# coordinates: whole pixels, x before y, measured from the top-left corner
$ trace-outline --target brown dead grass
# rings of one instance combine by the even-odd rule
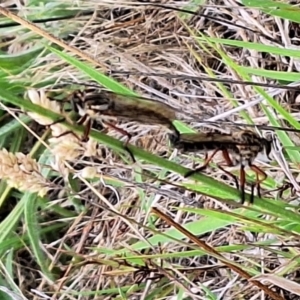
[[[58,233],[59,239],[44,244],[44,250],[58,268],[58,278],[54,285],[34,271],[36,267],[31,260],[24,261],[24,252],[20,252],[17,261],[21,266],[18,275],[21,289],[32,299],[44,299],[29,291],[31,287],[45,293],[54,293],[53,299],[68,299],[58,294],[68,294],[68,286],[72,285],[72,290],[77,292],[103,290],[112,286],[131,286],[138,281],[138,275],[145,275],[135,265],[133,270],[123,260],[111,259],[112,266],[99,260],[108,258],[103,254],[97,255],[97,248],[113,249],[128,248],[136,241],[150,237],[151,233],[144,228],[127,222],[95,204],[99,202],[108,208],[115,209],[121,214],[142,224],[147,221],[150,205],[156,205],[181,224],[196,220],[194,214],[181,212],[172,208],[192,199],[198,205],[209,208],[230,209],[223,204],[175,187],[166,183],[162,184],[149,177],[145,171],[142,182],[133,172],[130,165],[126,165],[118,156],[102,146],[102,155],[89,161],[81,157],[72,164],[76,170],[92,165],[104,178],[122,182],[125,186],[121,188],[104,185],[101,180],[93,186],[97,194],[83,183],[77,196],[86,206],[87,210],[73,220],[69,220],[65,229]],[[206,53],[198,46],[174,11],[129,4],[120,1],[108,2],[100,6],[91,1],[85,1],[86,8],[100,9],[97,16],[81,17],[73,21],[76,28],[71,43],[99,59],[109,70],[137,72],[135,76],[115,76],[118,80],[142,95],[155,97],[159,97],[170,104],[200,118],[211,117],[233,109],[231,102],[224,98],[220,89],[214,83],[142,76],[138,72],[184,74],[194,76],[205,75],[204,65],[225,78],[238,79],[234,73],[223,63],[212,48]],[[199,287],[200,282],[218,295],[219,299],[247,299],[260,293],[229,269],[219,266],[216,260],[211,257],[194,257],[186,259],[164,259],[170,268],[181,268],[177,273],[177,279],[189,284],[186,289],[191,298],[195,299],[204,293]],[[260,31],[282,43],[276,20],[254,10],[239,8],[236,1],[227,1],[209,1],[208,5],[199,9],[201,13],[220,18]],[[252,32],[201,17],[193,16],[187,22],[189,27],[214,37],[227,38],[271,44],[269,40]],[[174,158],[177,152],[171,154],[165,142],[165,134],[161,129],[130,123],[124,123],[119,126],[135,135],[131,142],[156,153]],[[265,240],[266,235],[246,232],[238,226],[229,226],[200,237],[212,246],[252,243]],[[245,65],[277,70],[286,70],[291,67],[287,61],[279,61],[271,55],[262,56],[254,51],[227,47],[225,50],[228,56]],[[65,65],[54,57],[49,55],[47,64],[42,64],[36,68],[32,78],[33,84],[45,77],[57,79],[59,83],[65,80],[73,80],[84,81],[83,75],[73,68]],[[248,256],[261,265],[261,258],[270,270],[274,270],[281,264],[272,253],[267,251],[261,255],[260,250],[255,248],[252,253],[243,252],[227,255],[230,259],[244,261],[246,266]],[[229,85],[235,99],[243,103],[256,99],[255,92],[250,87],[244,86]],[[151,293],[159,284],[154,281],[148,281],[145,288],[132,293],[130,299],[146,299],[147,293]],[[168,242],[160,250],[158,246],[146,253],[186,251],[190,247]],[[64,201],[68,194],[63,191],[59,194],[54,192],[51,199],[73,209],[69,202]],[[264,116],[255,105],[246,109],[253,120]],[[183,181],[180,176],[170,173],[166,179],[173,183]],[[178,161],[188,167],[192,166],[191,159],[179,156]],[[277,99],[285,105],[291,107],[287,101],[287,93],[283,92]],[[97,299],[90,296],[70,296],[70,299]],[[114,294],[96,298],[99,299],[118,299]],[[196,52],[201,58],[201,65],[195,58],[190,49]],[[155,167],[143,165],[144,170],[156,172]],[[54,74],[48,71],[56,65],[61,70]],[[25,282],[22,278],[24,272],[32,278]],[[228,182],[221,173],[211,174]],[[236,113],[228,117],[234,121],[240,117]],[[155,267],[150,267],[154,275],[161,274]],[[171,290],[164,299],[173,299]],[[165,224],[156,223],[156,229],[163,228]],[[11,45],[10,52],[17,51],[16,45]],[[81,264],[70,259],[76,256]],[[120,137],[117,133],[111,132],[112,135]],[[288,97],[296,96],[289,92]],[[114,273],[123,269],[121,274]],[[197,124],[191,123],[196,129]]]

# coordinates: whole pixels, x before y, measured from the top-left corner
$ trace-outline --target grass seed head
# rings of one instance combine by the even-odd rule
[[[27,95],[29,99],[32,103],[36,104],[42,107],[50,110],[56,113],[61,114],[61,108],[59,104],[55,101],[50,101],[47,97],[45,91],[41,89],[41,90],[38,91],[34,89],[30,89],[29,91],[28,89]],[[35,113],[29,112],[28,111],[28,115],[38,123],[42,125],[49,125],[54,122],[52,120],[48,118]]]
[[[46,179],[41,175],[41,166],[33,159],[28,155],[22,153],[18,153],[14,154],[9,152],[5,149],[0,150],[0,178],[6,180],[8,185],[21,191],[28,191],[34,193],[38,193],[39,196],[43,196],[47,193],[50,188],[50,186]]]
[[[64,134],[67,130],[63,124],[59,123],[51,125],[54,122],[46,117],[42,116],[35,113],[28,113],[35,121],[42,125],[50,125],[52,133],[52,137],[48,141],[50,145],[51,152],[55,158],[52,164],[55,170],[63,170],[63,173],[66,177],[67,173],[64,164],[65,161],[73,161],[81,156],[87,157],[98,156],[99,154],[98,148],[98,143],[90,139],[86,142],[81,141],[79,136],[78,138],[75,134],[70,133]],[[27,92],[28,99],[35,104],[39,105],[56,113],[60,114],[67,119],[69,118],[63,113],[60,105],[55,101],[49,99],[46,94],[44,90],[36,90],[32,89]]]

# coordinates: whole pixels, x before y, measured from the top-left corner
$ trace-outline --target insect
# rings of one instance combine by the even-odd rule
[[[197,172],[203,171],[208,165],[214,156],[220,151],[221,151],[227,166],[233,166],[240,165],[240,185],[235,176],[226,170],[220,165],[217,166],[227,174],[234,178],[237,187],[241,192],[241,199],[242,205],[245,201],[245,177],[246,179],[245,167],[249,166],[252,171],[256,174],[256,179],[255,183],[252,187],[250,203],[253,203],[253,190],[256,185],[258,195],[260,198],[260,184],[267,178],[267,174],[253,163],[253,162],[259,153],[265,154],[268,159],[272,148],[272,140],[270,137],[269,139],[260,137],[254,132],[250,130],[241,130],[233,132],[232,134],[224,134],[219,132],[199,133],[189,133],[181,134],[178,139],[175,135],[169,134],[170,141],[173,146],[182,152],[192,152],[205,151],[206,153],[205,163],[200,167],[185,174],[186,178]],[[206,155],[208,151],[213,151],[210,156]]]
[[[189,116],[189,120],[197,121],[205,125],[236,127],[251,127],[266,130],[279,130],[287,132],[300,132],[300,129],[286,127],[262,125],[238,123],[227,121],[217,120],[219,121],[211,121],[195,118],[195,116],[181,110],[174,108],[167,104],[163,103],[158,100],[146,98],[139,96],[120,94],[109,91],[95,91],[96,85],[89,85],[92,90],[91,92],[75,92],[72,100],[74,109],[82,116],[85,115],[90,118],[95,119],[99,122],[103,122],[103,116],[110,117],[116,117],[122,121],[135,121],[145,124],[158,125],[156,124],[162,125],[168,128],[178,136],[179,132],[173,124],[173,121],[179,119],[184,121],[186,119],[177,116],[181,114]]]
[[[89,117],[100,121],[104,120],[102,116],[109,116],[116,117],[122,121],[134,121],[146,124],[156,125],[159,124],[168,128],[178,136],[180,134],[172,123],[176,118],[176,111],[170,106],[164,103],[157,101],[140,97],[135,97],[131,95],[123,95],[105,91],[86,95],[73,100],[77,110],[82,117],[86,115]]]
[[[166,104],[153,99],[149,99],[137,96],[120,94],[106,91],[94,91],[89,92],[86,89],[86,92],[75,92],[71,100],[74,110],[78,112],[81,118],[77,123],[82,124],[87,120],[86,129],[83,139],[87,139],[93,122],[99,126],[105,125],[112,128],[128,137],[124,146],[126,150],[130,155],[133,161],[135,161],[134,157],[128,147],[128,144],[131,138],[131,134],[122,129],[117,127],[107,120],[112,118],[124,121],[135,121],[145,124],[165,126],[169,131],[171,131],[176,140],[179,140],[180,133],[173,124],[173,121],[177,119],[179,114],[185,113]],[[232,128],[245,126],[250,127],[255,127],[266,130],[279,130],[296,132],[300,132],[300,130],[291,128],[260,125],[254,125],[217,121],[218,122],[213,121],[197,120],[205,126],[209,124],[219,127],[223,124]],[[222,134],[223,138],[226,137],[226,134]],[[232,137],[228,134],[228,138]]]
[[[77,91],[72,100],[75,111],[78,112],[81,118],[78,122],[80,124],[84,123],[88,118],[90,121],[88,125],[90,131],[92,121],[100,122],[118,131],[123,134],[129,136],[124,146],[129,153],[134,161],[136,161],[127,146],[132,136],[127,132],[117,127],[110,122],[105,120],[106,119],[111,117],[116,118],[121,121],[133,121],[153,125],[162,125],[169,129],[175,137],[179,137],[179,132],[173,124],[172,122],[176,119],[176,111],[170,106],[164,103],[157,101],[134,96],[117,94],[112,92],[102,91],[101,92],[83,95]],[[85,134],[88,135],[89,131]]]

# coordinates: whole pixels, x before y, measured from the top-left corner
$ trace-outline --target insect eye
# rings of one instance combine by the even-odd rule
[[[266,139],[264,143],[265,155],[266,153],[267,158],[271,160],[271,158],[269,156],[272,150],[272,141],[270,141]]]
[[[271,152],[273,147],[274,137],[273,133],[267,132],[265,136],[263,141],[264,141],[263,145],[264,145],[266,157],[267,156],[270,160],[269,156]]]

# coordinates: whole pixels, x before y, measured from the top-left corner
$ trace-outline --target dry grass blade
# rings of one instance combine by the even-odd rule
[[[87,54],[81,51],[77,48],[67,44],[63,41],[56,37],[50,34],[46,31],[32,23],[16,15],[3,7],[0,6],[0,13],[1,13],[12,20],[20,24],[38,34],[50,41],[75,54],[76,54],[83,59],[101,67],[105,70],[106,68],[99,62]]]
[[[299,236],[299,198],[292,198],[289,190],[284,192],[284,202],[274,191],[287,181],[299,182],[299,151],[287,148],[297,145],[297,133],[299,113],[299,52],[295,48],[299,34],[299,24],[284,16],[281,2],[275,10],[242,6],[234,0],[209,1],[204,6],[194,5],[199,14],[181,16],[177,11],[135,1],[83,1],[55,2],[48,3],[4,1],[0,11],[20,25],[6,28],[1,26],[9,21],[5,16],[0,20],[1,35],[1,99],[11,111],[17,106],[33,112],[44,109],[43,116],[30,114],[35,122],[22,115],[31,131],[22,130],[22,141],[19,132],[20,124],[0,111],[0,135],[3,151],[3,161],[9,163],[6,180],[16,169],[18,188],[30,190],[25,181],[47,196],[30,201],[21,191],[8,193],[0,187],[1,205],[1,273],[12,275],[14,282],[3,277],[4,284],[13,291],[19,282],[19,289],[28,299],[51,298],[113,299],[118,298],[156,299],[184,297],[222,299],[277,297],[289,299],[293,297],[276,276],[297,282],[299,263],[290,242]],[[295,131],[289,143],[280,138],[284,170],[274,161],[266,163],[256,157],[255,164],[269,176],[261,183],[264,200],[256,196],[254,205],[244,206],[237,202],[241,198],[231,178],[216,168],[207,168],[204,174],[196,174],[187,179],[183,175],[205,159],[204,153],[187,155],[171,149],[167,137],[170,119],[181,133],[205,131],[203,120],[224,121],[209,124],[229,135],[235,130],[229,123],[267,124],[261,130],[276,130],[277,137],[288,128]],[[81,140],[85,127],[66,119],[65,126],[81,136],[65,133],[67,129],[62,124],[52,124],[47,115],[55,121],[61,116],[68,118],[58,102],[51,102],[45,90],[50,90],[55,99],[61,100],[76,88],[68,84],[61,89],[56,89],[62,82],[99,83],[103,87],[119,94],[143,95],[152,99],[158,99],[167,106],[151,106],[156,112],[149,117],[144,109],[134,116],[134,106],[128,114],[118,109],[117,127],[133,135],[128,146],[139,161],[139,165],[131,163],[127,155],[123,155],[125,136],[119,131],[111,130],[104,134],[92,129],[89,136],[99,142]],[[82,10],[94,12],[66,21],[48,22],[38,27],[24,20],[55,18]],[[39,177],[40,164],[21,154],[30,152],[42,163],[53,167],[47,176],[62,189],[42,190],[51,187],[46,179]],[[271,295],[269,285],[262,285],[252,274],[274,275]],[[169,219],[162,219],[150,213],[153,205],[168,215]],[[192,1],[168,1],[168,5],[178,7],[193,5]],[[33,87],[43,89],[28,92],[28,97],[38,106],[23,100],[20,96]],[[157,119],[163,115],[163,107],[172,107],[172,111],[167,110],[167,122]],[[257,172],[249,171],[247,181],[255,182]],[[64,48],[44,47],[45,40]],[[225,160],[218,153],[211,166]],[[49,145],[41,142],[52,130]],[[147,118],[163,126],[149,126]],[[97,261],[93,264],[77,264],[77,261]],[[92,110],[97,110],[99,103],[94,99]],[[285,10],[286,14],[296,17],[293,10]],[[123,110],[123,100],[115,100]],[[278,120],[278,125],[271,121],[269,115]],[[123,270],[126,263],[135,267]],[[183,204],[197,205],[196,209]],[[91,56],[102,62],[100,66]],[[67,109],[72,105],[63,101]],[[267,128],[270,123],[278,128]],[[293,159],[289,157],[291,150],[294,154]],[[12,14],[2,7],[12,9]],[[176,112],[176,122],[173,113],[173,107]]]
[[[265,274],[263,275],[255,276],[253,279],[257,281],[259,280],[260,281],[264,282],[266,281],[272,284],[280,287],[286,290],[291,292],[296,295],[300,296],[300,286],[299,284],[294,282],[294,281],[271,274]]]
[[[234,80],[232,79],[214,78],[198,76],[182,75],[175,75],[167,73],[144,73],[138,72],[120,71],[114,70],[110,73],[117,75],[123,75],[125,76],[136,75],[154,77],[159,77],[171,79],[175,79],[175,78],[183,80],[192,80],[208,82],[229,83],[236,84],[244,86],[253,86],[273,88],[287,90],[288,90],[300,91],[299,82],[295,87],[294,84],[288,85],[283,85],[268,83],[259,83],[250,81]]]
[[[256,280],[252,280],[251,281],[252,276],[239,267],[232,263],[213,248],[206,243],[197,238],[197,237],[184,228],[179,224],[159,210],[153,206],[152,212],[157,215],[162,219],[168,224],[172,226],[182,233],[197,245],[201,248],[221,261],[225,265],[226,265],[230,268],[236,272],[241,276],[249,281],[254,285],[261,289],[270,297],[275,300],[285,300],[283,298],[264,285],[260,282]]]

